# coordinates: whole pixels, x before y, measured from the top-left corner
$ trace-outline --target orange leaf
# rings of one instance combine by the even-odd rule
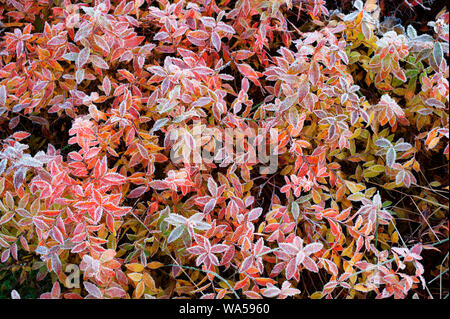
[[[276,281],[270,278],[269,278],[257,277],[259,278],[254,278],[254,280],[258,285],[262,285],[265,286],[269,283],[274,284],[278,283]]]
[[[153,269],[157,269],[165,265],[159,262],[153,261],[154,262],[150,262],[147,266],[148,268]]]
[[[141,264],[137,263],[131,263],[124,266],[128,267],[126,268],[134,272],[141,272],[144,268],[145,267]]]

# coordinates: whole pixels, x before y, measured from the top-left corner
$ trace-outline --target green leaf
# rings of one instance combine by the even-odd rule
[[[301,196],[296,202],[299,204],[301,204],[311,199],[312,197],[312,195],[311,194],[307,194],[309,195]]]
[[[413,26],[412,25],[408,25],[407,29],[407,33],[408,37],[409,37],[413,39],[417,37],[417,32]]]
[[[178,239],[182,234],[184,230],[184,225],[179,225],[181,226],[177,226],[170,234],[168,238],[168,243],[170,243]]]
[[[393,204],[392,203],[391,201],[386,201],[382,203],[382,208],[385,208]]]
[[[383,172],[385,171],[385,167],[382,165],[374,165],[370,167],[369,166],[369,170],[375,172]]]
[[[293,203],[292,201],[292,205],[291,210],[293,216],[295,220],[299,220],[298,219],[300,213],[300,209],[298,203],[294,201]]]
[[[433,54],[434,60],[436,63],[438,67],[439,67],[443,59],[443,52],[442,47],[440,43],[441,42],[436,42],[433,49]]]
[[[386,164],[387,166],[392,167],[395,162],[396,158],[396,152],[394,148],[392,147],[390,147],[387,152],[386,155]]]

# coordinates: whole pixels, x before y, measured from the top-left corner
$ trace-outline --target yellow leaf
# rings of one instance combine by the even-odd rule
[[[135,298],[138,299],[142,296],[144,292],[145,286],[143,281],[142,281],[138,283],[135,290]]]
[[[365,195],[360,192],[356,192],[358,193],[355,193],[347,197],[348,200],[353,201],[359,201],[364,198],[365,198]]]
[[[141,272],[144,268],[145,267],[141,264],[139,263],[131,263],[124,266],[128,267],[126,268],[134,272]]]
[[[440,139],[440,137],[436,137],[432,139],[428,145],[429,150],[430,149],[432,149],[436,146]]]
[[[128,276],[132,281],[137,282],[141,281],[143,277],[144,276],[140,273],[139,273],[133,272],[135,273],[129,273]]]
[[[392,243],[398,243],[399,239],[399,236],[397,232],[393,232],[391,236],[391,239]]]
[[[365,192],[365,197],[367,198],[371,198],[375,193],[377,189],[376,187],[372,187],[368,189]]]
[[[319,204],[321,201],[321,197],[319,192],[314,189],[312,191],[313,201],[317,204]]]
[[[359,291],[362,292],[368,292],[373,290],[374,289],[364,286],[366,285],[360,284],[358,284],[354,286],[354,289]]]
[[[349,139],[354,139],[356,138],[361,134],[362,130],[361,128],[357,128],[354,132],[352,136],[349,137]]]
[[[380,174],[380,172],[369,171],[365,171],[363,174],[364,179],[365,178],[369,178],[374,177]]]
[[[49,64],[50,65],[55,69],[58,71],[59,71],[63,72],[64,70],[60,64],[56,61],[54,60],[52,60],[48,62]]]
[[[354,250],[352,250],[354,242],[354,239],[351,244],[345,249],[343,251],[341,254],[341,256],[345,256],[350,257],[352,256],[352,251]]]
[[[383,172],[385,171],[385,167],[382,165],[374,165],[370,167],[369,166],[369,170],[373,171],[374,172]]]
[[[153,291],[156,289],[155,283],[151,275],[147,273],[144,273],[143,276],[143,278],[145,285]]]
[[[348,188],[352,193],[356,193],[361,191],[365,189],[366,187],[363,185],[359,184],[349,181],[345,181],[346,185]]]
[[[312,299],[320,299],[324,296],[323,295],[321,292],[317,291],[318,292],[314,292],[310,297]]]
[[[387,183],[383,185],[383,188],[388,189],[388,190],[396,188],[398,185],[394,182],[389,182],[391,183]]]
[[[265,220],[264,222],[262,222],[258,228],[258,233],[262,233],[262,232],[266,225],[266,224]]]
[[[40,47],[38,47],[38,54],[39,60],[44,61],[42,60],[46,60],[49,56],[50,58],[50,54],[49,51]]]

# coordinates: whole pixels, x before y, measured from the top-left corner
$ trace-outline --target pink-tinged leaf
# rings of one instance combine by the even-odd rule
[[[193,40],[197,40],[204,41],[208,39],[209,39],[209,35],[207,32],[199,30],[195,31],[192,31],[187,34],[187,36],[190,41]]]
[[[319,251],[323,248],[323,244],[321,243],[313,243],[306,245],[303,250],[306,256],[307,254],[308,256],[315,253]]]
[[[315,262],[309,257],[305,256],[302,263],[305,267],[307,269],[313,272],[318,272],[318,268]]]
[[[167,182],[160,180],[155,180],[149,183],[149,185],[153,188],[157,190],[164,190],[169,188],[169,184],[168,186]]]
[[[0,225],[4,224],[11,220],[14,217],[15,213],[16,212],[8,212],[4,214],[0,219]]]
[[[83,282],[84,286],[88,293],[95,297],[96,298],[102,298],[103,296],[103,295],[99,288],[95,285],[89,282],[85,282],[87,281]]]
[[[10,256],[10,250],[9,248],[4,251],[3,252],[1,255],[0,261],[3,263],[5,263],[8,259]]]
[[[161,31],[156,34],[155,35],[153,39],[155,41],[162,41],[166,40],[169,36],[169,34],[167,32]]]
[[[320,68],[318,63],[314,61],[314,62],[311,63],[310,69],[308,74],[310,82],[315,86],[316,86],[319,80],[320,74]]]
[[[253,256],[247,256],[242,263],[240,268],[239,271],[241,273],[245,272],[247,270],[252,266],[253,262]]]
[[[113,288],[109,288],[105,291],[105,295],[106,294],[112,297],[116,297],[121,298],[119,297],[124,297],[126,296],[126,292],[121,288],[117,287],[111,287]]]
[[[101,150],[101,148],[99,147],[95,147],[90,149],[89,150],[84,156],[85,160],[91,159],[92,158],[98,155],[98,154]]]
[[[141,156],[145,159],[149,159],[149,155],[147,150],[142,144],[138,143],[136,145]]]
[[[274,286],[273,286],[269,288],[262,289],[261,292],[264,297],[271,298],[277,297],[280,293],[280,289]]]
[[[207,186],[209,191],[213,197],[216,197],[217,195],[217,184],[213,178],[211,177],[209,177],[207,182]]]
[[[262,213],[263,209],[261,208],[254,208],[256,209],[252,209],[248,214],[247,220],[249,221],[253,221],[259,218],[259,217]]]
[[[298,248],[294,245],[290,243],[279,243],[281,250],[290,255],[296,255],[298,252]]]
[[[56,240],[56,241],[62,245],[64,244],[64,237],[60,230],[56,227],[53,227],[52,232],[52,238]]]
[[[134,48],[141,44],[145,39],[147,37],[143,36],[134,36],[136,37],[132,37],[124,41],[124,47],[130,48]],[[133,4],[131,1],[129,4]]]
[[[6,102],[7,94],[5,85],[1,85],[3,86],[0,86],[0,107],[2,107],[6,105]]]
[[[107,160],[106,156],[99,160],[98,160],[94,168],[94,178],[97,179],[103,178],[107,170]]]
[[[104,40],[103,36],[95,35],[94,34],[94,38],[95,44],[108,54],[110,50],[108,43]]]
[[[224,244],[217,244],[212,247],[210,251],[212,252],[210,253],[221,253],[225,251],[229,246]]]
[[[39,229],[43,231],[44,231],[48,229],[48,225],[42,221],[42,220],[37,217],[35,217],[33,216],[32,220],[34,225]]]
[[[29,251],[29,246],[27,240],[26,241],[25,237],[21,236],[20,239],[21,244],[24,250],[25,249],[27,251]]]
[[[20,121],[20,117],[18,116],[16,116],[12,118],[11,119],[8,124],[8,126],[11,130],[15,128],[19,123]]]
[[[85,76],[85,71],[84,69],[80,69],[78,70],[77,70],[75,75],[76,83],[79,84],[84,80]]]
[[[40,295],[40,299],[52,299],[51,297],[51,293],[49,292],[45,293],[44,293]]]
[[[209,214],[214,208],[216,204],[216,200],[217,199],[213,198],[208,201],[208,202],[204,207],[203,213],[205,214]]]
[[[77,68],[81,68],[86,64],[89,59],[90,55],[90,48],[86,47],[87,48],[82,49],[79,53],[76,60],[76,64]]]
[[[233,245],[232,245],[228,247],[228,248],[224,254],[221,261],[221,265],[226,265],[231,261],[234,256],[235,252],[235,249]]]
[[[21,186],[25,179],[27,171],[27,168],[25,167],[21,167],[15,171],[14,174],[13,183],[16,190]]]
[[[289,280],[294,276],[297,271],[297,267],[295,262],[295,258],[292,258],[287,265],[286,270],[286,279]]]
[[[219,52],[221,47],[221,39],[217,32],[213,31],[211,35],[211,41],[216,51]]]
[[[97,55],[92,55],[91,57],[90,55],[90,60],[93,64],[95,66],[101,69],[109,69],[109,65],[103,59]]]
[[[94,209],[99,205],[96,202],[91,200],[92,201],[81,201],[75,204],[74,207],[81,210],[90,210]]]
[[[20,41],[17,41],[16,48],[16,53],[17,57],[20,57],[21,56],[23,52],[24,44],[22,40],[18,40]]]
[[[251,78],[256,78],[260,77],[258,75],[251,66],[245,63],[241,63],[243,64],[237,64],[237,66],[239,70],[243,75],[248,77]]]
[[[410,252],[418,256],[421,254],[423,246],[421,244],[417,244],[415,245],[411,248]]]
[[[60,283],[56,281],[53,285],[51,292],[51,295],[52,299],[58,299],[60,297],[61,289],[59,284]]]
[[[429,106],[441,109],[445,108],[445,104],[443,103],[439,100],[435,98],[429,98],[425,101],[425,105],[426,104]],[[1,106],[1,102],[0,104]]]
[[[111,185],[120,185],[124,183],[125,183],[126,179],[125,177],[117,173],[108,173],[101,179]]]
[[[66,36],[65,34],[61,34],[54,37],[47,42],[47,45],[50,45],[57,46],[65,44],[66,40]]]
[[[335,276],[339,275],[338,274],[338,269],[335,263],[327,259],[322,259],[322,261],[324,261],[328,266],[329,271]]]
[[[223,22],[218,22],[216,28],[226,33],[233,34],[235,33],[235,31],[233,27]]]
[[[213,99],[209,97],[202,97],[196,100],[196,101],[192,103],[192,107],[202,107],[207,105],[212,102],[213,102]]]
[[[200,246],[196,245],[198,246],[194,246],[187,248],[187,250],[188,252],[194,255],[199,255],[205,252],[204,248]]]
[[[87,24],[82,25],[78,31],[77,32],[74,38],[74,42],[77,42],[89,36],[93,28],[91,24],[89,23],[85,23]]]
[[[16,290],[12,290],[11,293],[11,299],[21,299],[20,295],[19,294]]]
[[[187,143],[187,144],[190,148],[190,150],[194,150],[195,148],[195,144],[196,146],[195,140],[191,133],[187,131],[185,131],[185,139]]]
[[[111,83],[108,77],[109,76],[105,76],[102,83],[102,87],[104,91],[106,96],[109,96],[111,91]]]
[[[141,195],[147,191],[147,187],[145,186],[141,186],[136,188],[131,191],[130,192],[127,197],[130,198],[137,198],[141,196]]]
[[[246,50],[239,50],[233,53],[236,60],[244,60],[254,55],[254,52]]]

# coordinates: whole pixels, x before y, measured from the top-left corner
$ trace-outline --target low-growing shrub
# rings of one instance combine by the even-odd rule
[[[423,30],[406,23],[388,28],[376,0],[354,1],[352,10],[344,13],[322,0],[210,0],[60,1],[0,0],[0,247],[1,257],[0,272],[16,271],[24,283],[32,271],[37,280],[52,280],[53,289],[40,292],[40,298],[289,298],[437,298],[449,293],[441,282],[448,279],[448,162],[449,158],[448,67],[449,14],[443,9]],[[14,298],[26,297],[20,286],[9,287]],[[406,10],[415,10],[420,1],[404,3]]]

